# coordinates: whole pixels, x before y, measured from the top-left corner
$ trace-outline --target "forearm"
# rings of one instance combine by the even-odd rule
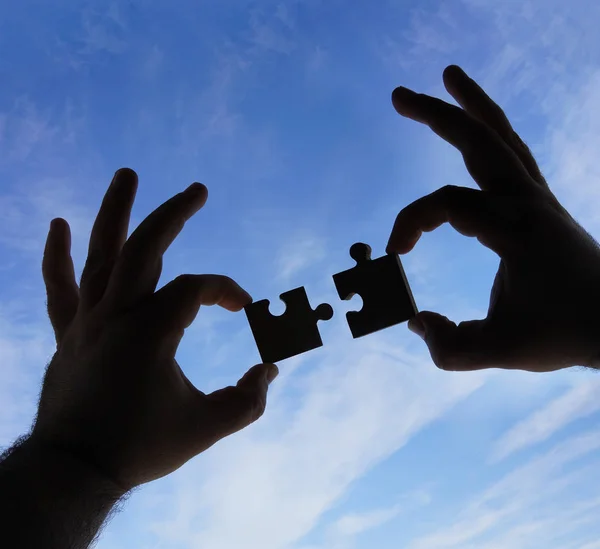
[[[109,514],[124,492],[94,469],[67,453],[39,445],[31,438],[21,443],[0,462],[0,534],[1,544],[11,547],[61,549],[73,549],[88,548]]]

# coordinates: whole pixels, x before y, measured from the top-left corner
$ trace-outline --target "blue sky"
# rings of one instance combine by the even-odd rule
[[[126,164],[140,173],[140,187],[133,217],[135,224],[161,202],[197,179],[209,186],[209,203],[191,222],[166,256],[163,283],[181,272],[230,274],[258,299],[270,298],[275,312],[283,312],[278,294],[304,284],[314,305],[324,301],[334,305],[335,318],[320,325],[325,347],[282,363],[265,416],[254,426],[228,439],[169,476],[137,491],[108,525],[98,546],[102,549],[140,548],[213,549],[514,548],[599,549],[600,381],[593,371],[573,370],[545,375],[510,372],[447,373],[435,369],[422,342],[402,325],[354,342],[343,314],[360,306],[360,299],[340,303],[330,276],[353,265],[347,250],[356,240],[370,243],[376,256],[382,254],[396,213],[409,202],[445,184],[471,185],[458,153],[426,129],[396,115],[390,104],[391,89],[400,84],[444,97],[440,75],[446,64],[459,63],[496,98],[534,151],[553,190],[592,234],[600,237],[598,151],[600,147],[600,41],[597,34],[600,6],[591,0],[490,0],[343,2],[336,0],[182,2],[4,2],[0,19],[0,218],[0,357],[0,444],[7,445],[30,425],[42,373],[54,347],[46,315],[39,263],[50,218],[62,215],[71,222],[75,261],[81,269],[92,219],[115,169]],[[403,261],[419,308],[436,310],[458,320],[484,316],[497,258],[490,252],[444,227],[426,236]],[[244,315],[206,308],[191,327],[177,356],[187,374],[201,389],[210,390],[233,382],[259,358]]]

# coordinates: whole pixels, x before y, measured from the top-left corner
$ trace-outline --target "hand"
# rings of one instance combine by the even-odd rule
[[[423,337],[437,366],[449,370],[470,370],[493,367],[548,371],[575,365],[596,366],[600,348],[600,251],[597,244],[560,204],[550,190],[528,148],[514,131],[502,110],[459,67],[451,66],[444,71],[444,86],[462,108],[399,87],[392,94],[393,105],[399,114],[425,124],[462,153],[467,169],[482,190],[451,186],[445,187],[412,203],[398,214],[388,245],[388,251],[404,254],[412,249],[424,231],[432,231],[446,221],[464,236],[473,236],[500,256],[500,266],[493,285],[487,317],[483,320],[455,323],[435,312],[420,312],[408,326]]]
[[[228,277],[213,275],[182,275],[156,292],[164,253],[182,229],[186,221],[203,206],[207,198],[207,188],[197,182],[158,208],[127,238],[129,218],[137,187],[137,175],[128,168],[117,172],[105,196],[91,234],[88,256],[78,289],[70,252],[70,228],[64,220],[56,219],[52,222],[44,255],[43,272],[47,290],[48,311],[56,335],[57,351],[48,368],[43,386],[37,419],[31,437],[36,442],[68,453],[96,468],[125,490],[168,474],[222,438],[241,429],[260,417],[264,411],[268,384],[278,375],[276,366],[262,363],[250,369],[235,386],[205,394],[196,389],[185,376],[174,357],[184,331],[195,318],[201,305],[219,305],[231,311],[238,311],[251,301],[251,297]]]

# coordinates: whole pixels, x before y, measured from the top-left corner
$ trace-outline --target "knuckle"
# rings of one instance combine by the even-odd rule
[[[440,188],[437,192],[441,195],[445,196],[449,195],[453,195],[457,193],[458,192],[460,187],[459,187],[455,185],[448,184]]]
[[[101,269],[104,264],[106,260],[104,253],[100,250],[90,250],[86,262],[84,271],[91,272],[95,272]]]
[[[82,282],[86,282],[90,280],[95,280],[99,277],[101,279],[107,276],[113,268],[116,262],[116,256],[107,254],[100,250],[94,250],[89,252],[82,275]]]
[[[221,286],[229,288],[230,287],[237,286],[237,284],[231,277],[224,275],[213,275],[214,278]]]
[[[431,357],[435,365],[441,370],[447,371],[451,371],[455,368],[452,367],[452,356],[448,351],[441,348],[434,349],[430,349]]]
[[[438,200],[443,203],[447,203],[456,201],[460,196],[465,196],[460,192],[464,189],[455,185],[445,185],[436,191]]]
[[[261,383],[257,383],[250,387],[241,388],[240,397],[243,403],[243,407],[247,412],[248,416],[247,417],[249,424],[259,419],[263,414],[266,408],[267,391],[267,387]]]
[[[194,284],[195,283],[197,283],[198,279],[197,275],[194,275],[186,273],[185,274],[181,274],[176,277],[174,281],[175,284],[183,286],[190,286]]]
[[[511,133],[510,138],[512,142],[512,144],[523,151],[530,154],[530,150],[526,143],[524,142],[517,132],[513,130]]]
[[[512,207],[508,210],[513,231],[525,237],[537,232],[538,228],[545,225],[547,222],[549,210],[548,206],[544,203],[538,200],[525,200],[512,204]]]
[[[266,394],[259,392],[254,395],[251,407],[251,422],[255,422],[263,415],[266,408]]]

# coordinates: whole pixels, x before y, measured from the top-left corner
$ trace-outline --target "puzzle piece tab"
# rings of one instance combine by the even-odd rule
[[[262,360],[269,363],[277,362],[322,346],[322,342],[317,325],[318,320],[330,320],[334,314],[330,304],[320,304],[314,311],[311,307],[304,287],[300,287],[281,294],[280,298],[287,306],[285,312],[279,316],[273,316],[269,311],[269,300],[263,300],[250,304],[244,308]]]
[[[342,300],[349,300],[354,294],[359,294],[364,302],[361,311],[352,311],[347,313],[347,319],[353,338],[364,336],[408,320],[417,314],[417,309],[401,263],[397,254],[390,254],[371,261],[371,249],[367,244],[357,243],[350,248],[350,255],[357,262],[357,266],[332,276],[339,295]]]

